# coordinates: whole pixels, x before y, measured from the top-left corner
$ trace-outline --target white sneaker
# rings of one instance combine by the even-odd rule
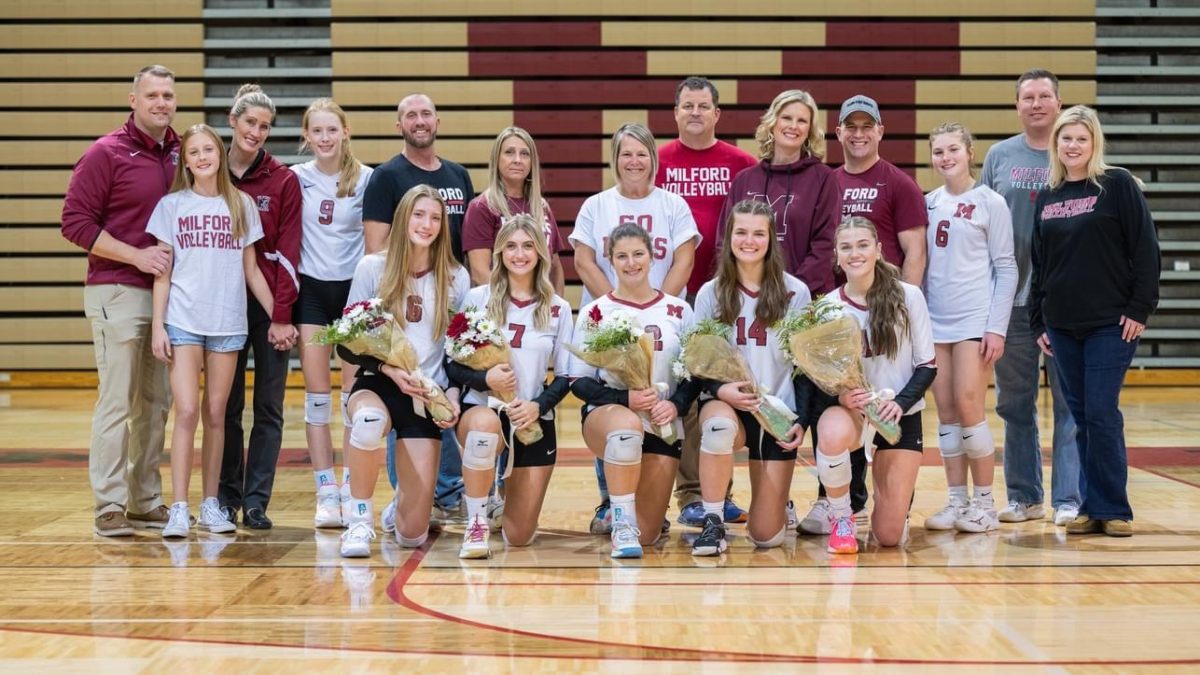
[[[788,530],[794,530],[798,527],[799,519],[795,509],[794,502],[789,499],[785,506],[785,510],[786,526]]]
[[[999,512],[998,517],[999,521],[1009,523],[1016,523],[1034,520],[1040,520],[1045,518],[1045,507],[1041,504],[1022,504],[1018,502],[1010,502],[1006,508]]]
[[[341,520],[343,526],[347,525],[351,520],[350,504],[351,498],[350,489],[350,485],[347,480],[339,487],[339,497]]]
[[[490,528],[487,518],[476,516],[465,532],[459,554],[459,559],[469,559],[488,558],[491,554],[488,541],[490,534]]]
[[[996,530],[1000,527],[998,517],[994,508],[984,509],[977,501],[973,500],[966,509],[954,522],[954,528],[960,532],[969,533],[980,533]]]
[[[168,521],[161,534],[162,538],[183,538],[187,537],[190,529],[190,515],[186,503],[177,503],[170,506],[168,517]]]
[[[952,498],[942,509],[927,518],[924,523],[924,530],[945,531],[954,529],[956,520],[961,517],[966,510],[968,506],[967,504]]]
[[[811,509],[799,523],[799,531],[804,534],[819,535],[823,534],[828,535],[831,531],[830,508],[828,500],[824,498],[818,498],[812,505]]]
[[[623,520],[614,520],[611,533],[611,558],[642,558],[643,550],[639,540],[640,531],[631,524]]]
[[[395,520],[396,504],[394,496],[384,508],[381,513],[381,527],[382,531],[389,534],[394,533],[396,529]]]
[[[1066,505],[1055,509],[1054,522],[1056,526],[1064,527],[1076,519],[1079,514],[1079,510],[1077,506]]]
[[[340,496],[336,491],[329,490],[317,493],[316,511],[314,517],[314,528],[339,528],[343,526]]]
[[[220,508],[215,498],[210,498],[203,501],[200,508],[200,514],[197,523],[199,528],[214,533],[227,533],[236,531],[236,525],[229,520],[227,518]]]
[[[497,495],[491,495],[486,507],[488,523],[491,529],[499,530],[502,529],[502,522],[505,506],[505,502],[504,498]]]
[[[350,524],[348,528],[341,536],[340,555],[345,558],[370,557],[370,541],[376,538],[375,530],[370,522],[358,521]]]

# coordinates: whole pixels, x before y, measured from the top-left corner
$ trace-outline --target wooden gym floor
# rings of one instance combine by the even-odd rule
[[[1195,404],[1200,389],[1129,387],[1124,402],[1137,533],[1133,538],[1068,537],[1049,521],[1009,525],[990,535],[927,534],[919,524],[944,501],[944,478],[934,450],[927,450],[915,500],[911,541],[905,548],[831,558],[822,538],[789,536],[782,548],[755,552],[735,525],[730,550],[722,559],[692,559],[686,537],[696,532],[674,523],[667,542],[637,561],[610,561],[607,538],[587,535],[587,523],[597,500],[590,460],[578,436],[578,414],[565,407],[560,426],[563,443],[537,542],[531,548],[507,550],[496,535],[492,560],[460,562],[456,556],[462,526],[451,526],[418,551],[402,551],[380,536],[368,560],[344,561],[338,555],[338,531],[314,532],[312,482],[304,448],[301,391],[289,389],[284,447],[270,513],[277,526],[267,533],[240,530],[235,537],[194,534],[186,541],[166,545],[155,531],[109,540],[92,535],[86,449],[94,390],[9,390],[0,392],[0,462],[4,467],[0,511],[0,672],[506,672],[510,671],[699,672],[826,670],[934,671],[1043,669],[1159,672],[1200,666],[1200,542],[1200,421]],[[804,451],[792,491],[802,515],[817,486]],[[748,504],[744,461],[736,476],[737,499]],[[927,447],[934,448],[932,416],[926,412]],[[1002,473],[997,471],[998,502],[1004,502]],[[193,504],[198,504],[199,474],[193,476]],[[1043,398],[1042,429],[1050,428]],[[378,495],[388,495],[384,475]]]

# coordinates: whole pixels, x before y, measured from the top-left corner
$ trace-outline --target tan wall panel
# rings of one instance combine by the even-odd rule
[[[462,164],[487,164],[493,142],[491,139],[458,139],[441,137],[437,140],[436,147],[438,155]],[[375,142],[355,146],[355,154],[363,162],[373,166],[388,160],[403,150],[403,143],[398,136],[396,142]]]
[[[86,149],[92,144],[91,140],[76,139],[78,140],[44,141],[0,141],[0,164],[9,165],[54,165],[73,166]]]
[[[79,318],[11,319],[0,319],[0,343],[38,343],[54,341],[59,342],[91,342],[92,338],[90,323],[86,318]]]
[[[69,286],[53,287],[10,287],[0,288],[0,311],[55,311],[59,312],[72,311],[81,311],[83,307],[83,279],[81,276],[77,283]]]
[[[17,19],[125,18],[143,20],[174,18],[201,18],[204,0],[172,0],[165,2],[161,0],[5,0],[0,6],[0,18]]]
[[[333,81],[333,96],[342,106],[396,106],[400,99],[409,94],[419,92],[426,93],[439,105],[511,106],[513,97],[511,80],[469,82],[403,81],[377,82]]]
[[[86,277],[87,259],[82,253],[78,256],[69,258],[6,258],[0,268],[0,282],[51,282],[78,283]]]
[[[1043,22],[965,22],[960,24],[960,45],[964,47],[1085,47],[1095,46],[1095,24],[1088,22],[1045,21]]]
[[[332,63],[333,77],[411,77],[415,76],[438,77],[464,77],[469,75],[468,55],[464,52],[334,52]]]
[[[626,123],[639,123],[643,125],[648,125],[648,112],[644,110],[603,110],[602,117],[603,133],[610,136],[621,126]],[[603,161],[607,161],[606,155]]]
[[[761,75],[779,75],[782,71],[782,53],[778,51],[693,51],[651,51],[647,53],[647,74],[652,76],[661,75],[685,76],[699,72],[717,75],[736,75],[740,76]]]
[[[916,82],[916,102],[918,106],[945,105],[1013,105],[1015,100],[1014,88],[1015,73],[1012,78],[989,81],[927,80]],[[1096,96],[1096,83],[1092,81],[1065,81],[1060,84],[1060,94],[1064,102],[1072,104],[1093,104]]]
[[[824,47],[826,31],[825,23],[779,22],[707,22],[648,21],[644,22],[602,22],[602,46],[663,47],[694,47],[699,44],[708,47],[774,46],[795,47]]]
[[[1017,50],[990,50],[988,51],[963,51],[960,56],[961,75],[1006,75],[1011,73],[1015,83],[1015,76],[1033,67],[1046,68],[1060,77],[1071,75],[1080,75],[1095,76],[1097,56],[1095,51]]]
[[[70,171],[59,170],[41,171],[6,170],[0,172],[0,185],[6,195],[50,194],[64,195],[71,175]]]
[[[0,199],[0,221],[9,224],[52,224],[61,222],[62,199],[55,198],[47,199]]]
[[[422,9],[430,8],[439,16],[455,17],[470,16],[672,16],[710,17],[729,14],[732,6],[725,0],[692,0],[686,3],[646,2],[642,0],[606,0],[602,2],[563,2],[559,0],[444,0],[433,5],[419,4]],[[1012,0],[1002,3],[990,3],[973,0],[868,0],[853,7],[853,15],[862,17],[879,16],[897,17],[910,16],[942,17],[959,15],[968,16],[1093,16],[1095,8],[1095,0]],[[801,17],[846,16],[848,12],[845,2],[832,0],[797,2],[793,0],[745,0],[736,4],[736,12],[742,16],[796,16]],[[418,3],[390,0],[332,0],[332,12],[335,17],[410,16]]]
[[[89,83],[11,83],[5,85],[5,104],[10,107],[38,107],[67,109],[78,108],[110,108],[128,110],[128,95],[131,89],[132,75],[127,79],[122,74],[117,82]],[[199,106],[203,98],[203,84],[196,82],[177,82],[175,87],[177,99],[181,106]]]
[[[1014,107],[1005,109],[971,110],[925,109],[917,111],[916,131],[921,138],[934,128],[945,122],[958,122],[967,126],[973,135],[1011,135],[1019,132],[1021,128]]]
[[[11,345],[0,351],[0,370],[40,370],[44,369],[63,370],[95,370],[96,366],[94,347],[89,344],[53,345]]]
[[[128,110],[108,112],[49,112],[45,111],[27,112],[0,112],[0,129],[5,129],[5,136],[51,136],[94,139],[106,134],[123,125],[128,115]],[[179,131],[191,125],[205,121],[201,112],[178,112],[172,125]]]
[[[334,22],[331,27],[331,41],[334,49],[373,47],[399,47],[410,48],[433,47],[468,47],[467,23],[339,23]]]
[[[0,251],[22,253],[35,253],[82,252],[80,248],[63,238],[59,228],[45,228],[20,227],[16,228],[0,228]]]
[[[484,135],[497,133],[502,129],[514,124],[512,110],[467,111],[453,110],[437,112],[440,119],[439,131],[440,135]],[[395,125],[397,117],[396,111],[352,111],[348,113],[352,134],[356,137],[399,137]]]
[[[0,42],[7,49],[40,49],[49,46],[69,45],[78,49],[124,49],[133,44],[146,49],[169,49],[188,50],[201,48],[203,43],[203,25],[198,24],[150,24],[138,25],[116,24],[76,25],[46,25],[22,24],[0,25]]]
[[[37,78],[110,78],[122,72],[131,83],[134,74],[147,65],[156,64],[166,65],[180,78],[201,78],[203,74],[203,53],[113,54],[100,53],[82,54],[38,53],[0,54],[0,77],[28,79]]]

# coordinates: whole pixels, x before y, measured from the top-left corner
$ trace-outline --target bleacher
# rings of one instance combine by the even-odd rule
[[[753,151],[756,120],[778,91],[795,87],[811,90],[826,116],[831,165],[842,161],[833,131],[839,102],[854,93],[869,93],[881,103],[887,129],[882,155],[909,171],[927,190],[939,183],[928,166],[927,130],[951,118],[967,123],[980,139],[978,159],[992,143],[1020,131],[1013,107],[1015,75],[1030,67],[1047,67],[1060,74],[1064,103],[1099,104],[1110,127],[1110,154],[1142,175],[1164,239],[1164,307],[1147,332],[1137,363],[1162,367],[1198,367],[1200,358],[1200,209],[1194,201],[1200,175],[1192,165],[1200,124],[1200,91],[1194,83],[1197,10],[1150,8],[1143,2],[1031,1],[994,2],[910,0],[871,4],[869,18],[852,3],[694,0],[686,3],[454,0],[432,3],[386,0],[187,0],[167,2],[136,0],[11,0],[0,4],[0,77],[10,95],[0,114],[0,163],[5,217],[0,225],[0,372],[19,380],[26,371],[92,371],[91,329],[82,314],[83,253],[62,239],[57,228],[70,167],[92,140],[123,122],[130,77],[142,65],[159,61],[178,73],[179,129],[203,119],[227,134],[226,112],[238,84],[259,81],[281,109],[268,149],[285,161],[297,161],[300,113],[314,97],[331,95],[348,110],[359,158],[376,165],[402,150],[394,125],[396,102],[407,93],[422,91],[433,97],[442,116],[438,153],[467,165],[478,188],[484,186],[488,151],[498,129],[514,123],[529,130],[538,142],[547,194],[566,235],[584,198],[612,184],[606,164],[608,137],[624,121],[644,121],[661,141],[676,135],[671,109],[675,84],[686,75],[703,74],[717,81],[721,94],[720,136]],[[568,257],[569,299],[578,305],[580,289]],[[1176,271],[1176,261],[1187,261],[1198,269]],[[1155,36],[1149,51],[1143,29]]]

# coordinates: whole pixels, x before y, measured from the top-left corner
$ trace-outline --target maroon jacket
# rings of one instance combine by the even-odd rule
[[[718,241],[723,242],[725,225],[734,204],[746,198],[769,202],[776,216],[776,235],[780,242],[787,271],[804,281],[814,296],[834,289],[834,252],[835,230],[841,216],[842,207],[839,188],[832,169],[814,157],[805,157],[791,164],[773,165],[767,159],[740,172],[733,180],[719,219]]]
[[[89,252],[103,230],[118,240],[137,248],[156,245],[155,237],[146,233],[146,224],[159,200],[168,193],[179,158],[179,136],[169,127],[161,145],[137,128],[131,113],[125,125],[98,139],[84,154],[75,166],[66,192],[61,219],[61,230],[64,238]],[[89,254],[86,285],[125,284],[147,289],[152,287],[153,277],[128,264]]]
[[[257,207],[265,236],[255,243],[256,256],[259,267],[272,291],[274,302],[273,323],[292,324],[292,309],[298,297],[299,282],[298,271],[302,230],[302,194],[298,179],[294,173],[264,150],[260,150],[259,155],[241,179],[232,176],[235,185],[250,196]]]

